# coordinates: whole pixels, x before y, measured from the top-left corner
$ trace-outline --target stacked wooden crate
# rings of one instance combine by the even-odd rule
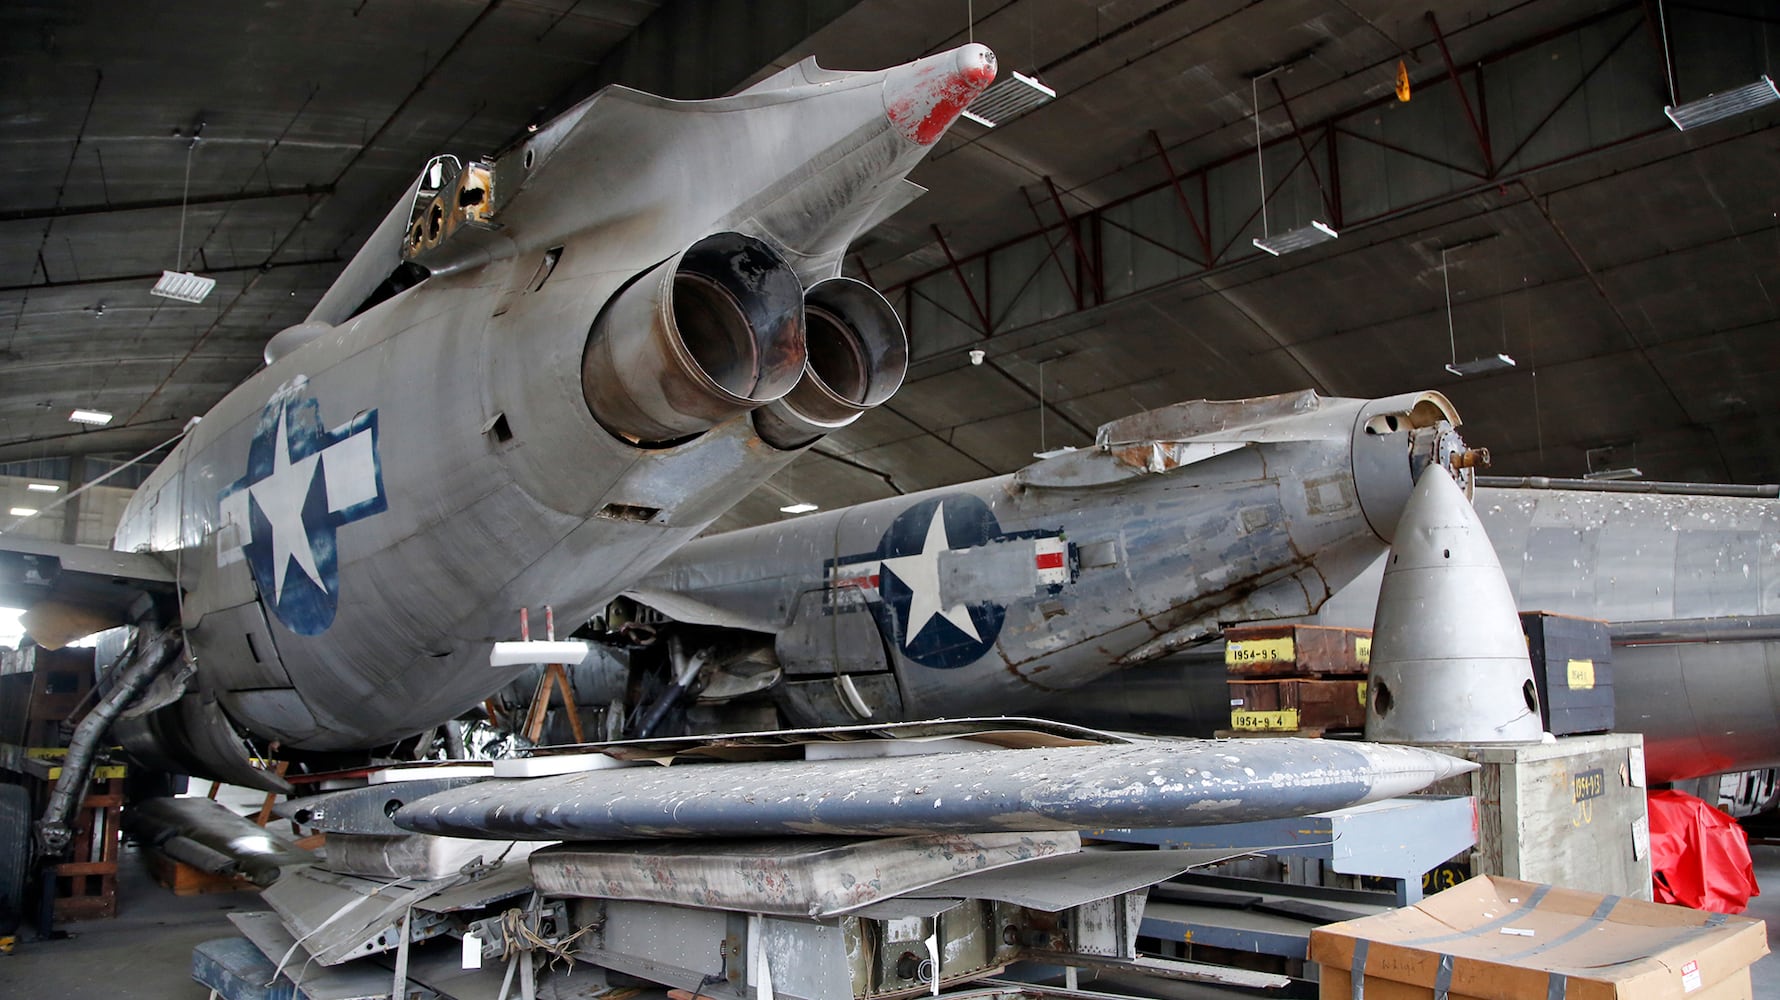
[[[1231,727],[1218,735],[1279,735],[1320,736],[1328,732],[1363,730],[1365,719],[1366,677],[1369,665],[1371,634],[1368,630],[1292,624],[1226,629],[1225,660],[1231,711]]]

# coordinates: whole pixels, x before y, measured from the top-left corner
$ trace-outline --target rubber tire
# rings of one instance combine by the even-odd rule
[[[25,891],[30,866],[32,815],[30,799],[26,789],[18,785],[0,784],[0,937],[15,935],[26,911]]]

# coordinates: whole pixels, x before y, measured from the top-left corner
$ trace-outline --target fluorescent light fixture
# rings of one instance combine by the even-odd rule
[[[164,271],[161,277],[149,292],[154,295],[194,304],[201,303],[216,285],[216,279],[189,272]]]
[[[1638,479],[1643,477],[1641,470],[1634,467],[1607,469],[1584,473],[1583,479],[1593,481],[1609,481]]]
[[[818,505],[807,502],[799,502],[793,504],[781,507],[780,512],[790,514],[800,514],[818,510]]]
[[[1454,375],[1467,376],[1483,374],[1515,367],[1517,363],[1509,355],[1499,353],[1494,355],[1473,359],[1463,363],[1446,365],[1445,369]]]
[[[1309,225],[1285,232],[1253,240],[1254,245],[1274,256],[1279,256],[1335,239],[1339,236],[1335,229],[1320,221],[1313,220]]]
[[[61,487],[56,484],[33,482],[28,484],[27,490],[31,492],[44,493],[58,493]]]
[[[77,423],[95,426],[103,426],[111,422],[114,415],[108,412],[86,409],[74,409],[69,416],[69,421]]]
[[[983,126],[992,128],[1025,114],[1055,99],[1056,91],[1032,78],[1013,70],[1010,76],[1000,79],[981,94],[961,113],[962,117]]]
[[[38,509],[19,506],[10,507],[10,515],[16,517],[28,517],[33,516],[39,513]]]
[[[1676,106],[1665,106],[1664,112],[1679,130],[1685,130],[1725,119],[1780,101],[1780,90],[1769,76],[1764,74],[1756,82]]]

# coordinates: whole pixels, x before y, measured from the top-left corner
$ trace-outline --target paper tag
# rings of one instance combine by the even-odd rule
[[[1505,927],[1501,929],[1500,933],[1506,935],[1525,937],[1534,937],[1537,933],[1532,929],[1525,929]]]
[[[1632,821],[1631,826],[1633,857],[1635,861],[1642,861],[1649,853],[1649,832],[1648,817],[1641,815]]]
[[[1689,962],[1682,966],[1682,984],[1684,993],[1690,993],[1702,988],[1702,977],[1696,960]]]
[[[482,965],[481,940],[479,936],[473,933],[466,933],[461,940],[462,947],[461,968],[467,970],[480,969]]]
[[[1568,688],[1572,690],[1592,690],[1595,685],[1595,673],[1593,661],[1588,659],[1572,659],[1567,662],[1566,678]]]
[[[1631,748],[1628,752],[1629,782],[1632,787],[1645,787],[1645,756],[1643,746]]]

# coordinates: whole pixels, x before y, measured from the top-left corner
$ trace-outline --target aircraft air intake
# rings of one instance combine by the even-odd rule
[[[613,432],[643,445],[679,441],[786,394],[798,381],[806,361],[801,285],[791,268],[765,242],[728,231],[708,236],[642,275],[613,298],[594,323],[583,358],[582,384],[585,401],[595,418]]]
[[[879,292],[860,281],[837,277],[815,283],[804,295],[807,355],[801,379],[784,397],[755,411],[755,426],[762,439],[781,449],[798,448],[857,419],[860,414],[884,402],[900,387],[908,366],[907,340],[899,317]]]

